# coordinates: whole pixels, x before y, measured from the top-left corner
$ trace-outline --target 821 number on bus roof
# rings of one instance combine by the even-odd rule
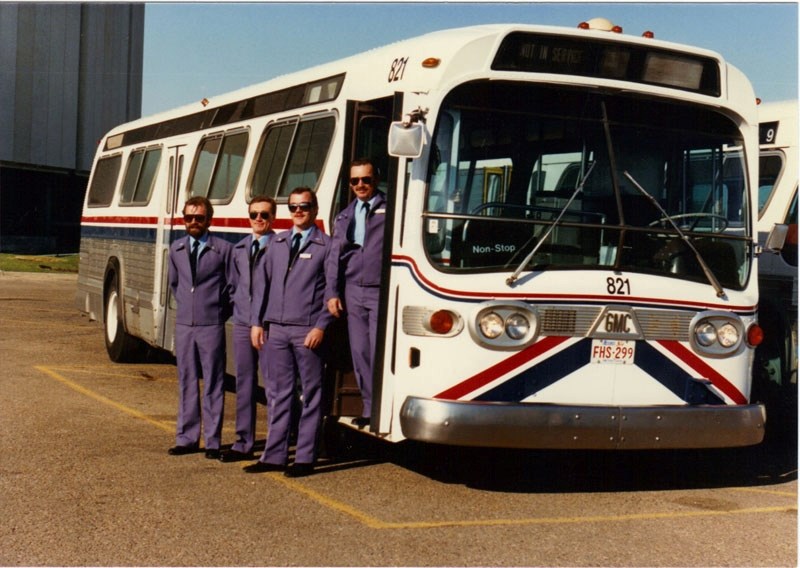
[[[388,82],[400,81],[403,77],[405,69],[409,59],[409,57],[405,57],[401,58],[396,58],[392,63],[388,76]]]

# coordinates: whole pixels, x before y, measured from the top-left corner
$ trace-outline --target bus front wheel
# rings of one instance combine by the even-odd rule
[[[106,349],[111,360],[115,362],[131,362],[138,359],[142,350],[141,341],[126,332],[122,311],[123,309],[118,276],[114,272],[108,281],[105,293],[105,308],[104,313]]]

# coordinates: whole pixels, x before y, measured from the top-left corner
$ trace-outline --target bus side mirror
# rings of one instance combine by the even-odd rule
[[[417,158],[421,155],[424,139],[424,134],[423,125],[418,122],[408,124],[398,121],[391,123],[388,138],[388,152],[390,156],[396,157]]]
[[[785,245],[787,237],[789,233],[789,225],[785,224],[775,224],[771,230],[764,244],[763,248],[765,252],[769,252],[775,254],[779,254]]]

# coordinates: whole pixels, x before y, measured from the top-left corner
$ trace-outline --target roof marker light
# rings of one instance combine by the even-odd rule
[[[652,31],[646,30],[641,36],[649,39],[653,39],[654,38],[654,34]]]
[[[608,31],[616,33],[622,33],[622,27],[615,25],[609,20],[605,18],[594,18],[578,24],[578,28],[585,29],[603,31]]]

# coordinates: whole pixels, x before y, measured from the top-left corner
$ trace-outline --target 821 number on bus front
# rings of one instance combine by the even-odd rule
[[[632,365],[634,361],[635,351],[635,341],[604,339],[592,339],[591,356],[591,363],[604,364],[613,364]]]

